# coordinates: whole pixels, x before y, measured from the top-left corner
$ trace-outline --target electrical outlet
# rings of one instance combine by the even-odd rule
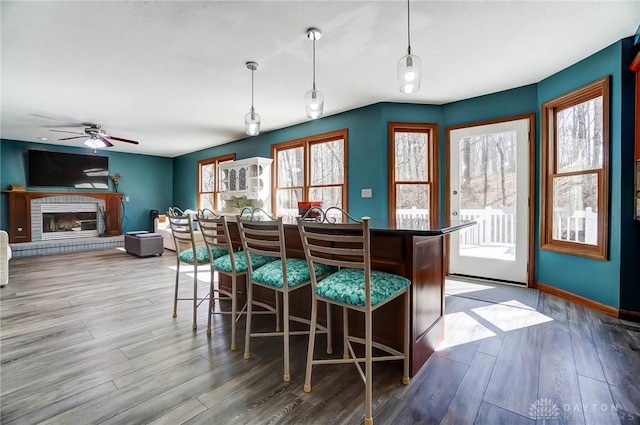
[[[372,196],[372,189],[362,189],[361,192],[361,197],[364,198],[371,198]]]
[[[125,196],[125,202],[129,202],[130,201],[130,197],[129,196]]]

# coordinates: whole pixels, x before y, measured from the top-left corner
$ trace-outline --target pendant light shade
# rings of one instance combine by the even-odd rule
[[[324,95],[319,91],[314,89],[307,92],[305,96],[305,101],[306,113],[308,117],[314,119],[322,117],[324,102]]]
[[[411,54],[407,54],[400,59],[397,66],[398,80],[400,91],[404,93],[411,93],[416,92],[420,89],[421,71],[422,66],[420,57]]]
[[[307,36],[313,43],[313,81],[312,90],[308,91],[305,96],[305,102],[306,114],[309,118],[316,119],[321,117],[323,113],[324,101],[324,95],[318,90],[316,90],[315,71],[315,42],[321,38],[322,34],[320,30],[316,28],[309,28],[307,31]]]
[[[245,115],[245,133],[250,136],[255,136],[259,135],[261,119],[259,114],[255,112],[254,105],[254,71],[258,69],[259,65],[255,62],[247,62],[246,66],[251,72],[251,105],[250,112]]]
[[[398,62],[397,67],[397,77],[400,91],[404,93],[413,93],[418,91],[420,87],[422,66],[421,58],[411,53],[410,34],[410,11],[409,0],[407,0],[407,36],[408,42],[407,55],[403,56]]]

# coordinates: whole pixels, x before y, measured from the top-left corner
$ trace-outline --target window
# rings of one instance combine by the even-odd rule
[[[198,161],[198,208],[201,209],[221,210],[224,206],[220,197],[220,192],[225,189],[220,187],[218,165],[224,162],[235,160],[235,154],[230,154]]]
[[[549,250],[599,259],[607,259],[609,152],[609,77],[594,82],[542,105],[542,180],[543,190],[542,205],[541,248]]]
[[[388,122],[389,151],[389,218],[398,225],[409,225],[413,219],[426,220],[433,225],[437,224],[438,199],[437,176],[437,124],[423,124]]]
[[[323,209],[333,206],[347,209],[346,171],[347,167],[347,129],[337,131],[313,136],[273,145],[271,149],[271,155],[274,160],[275,177],[274,182],[274,204],[273,209],[277,215],[294,216],[298,214],[297,201],[321,201]]]

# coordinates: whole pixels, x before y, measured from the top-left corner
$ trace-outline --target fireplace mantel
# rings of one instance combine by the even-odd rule
[[[26,191],[7,191],[9,198],[9,237],[11,243],[30,242],[32,237],[31,226],[31,200],[34,199],[48,197],[69,196],[71,195],[92,197],[104,200],[107,216],[107,226],[111,235],[114,236],[120,235],[121,205],[121,194],[116,192],[48,192]]]

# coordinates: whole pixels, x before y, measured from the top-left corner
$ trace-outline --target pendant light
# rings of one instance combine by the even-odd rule
[[[324,97],[321,91],[316,90],[315,67],[315,46],[316,40],[319,40],[323,36],[320,30],[316,28],[309,28],[307,31],[307,36],[313,43],[313,83],[312,90],[306,93],[305,98],[306,115],[310,118],[315,119],[319,118],[323,115]]]
[[[259,135],[261,119],[259,114],[255,112],[254,105],[254,71],[258,69],[259,67],[258,63],[250,61],[246,63],[246,67],[251,71],[251,105],[250,112],[245,115],[245,133],[250,136],[255,136]]]
[[[407,34],[408,42],[407,55],[403,56],[398,62],[397,66],[398,82],[400,91],[404,93],[413,93],[418,91],[420,87],[421,71],[421,60],[419,56],[411,54],[410,35],[410,13],[409,0],[407,0]]]

